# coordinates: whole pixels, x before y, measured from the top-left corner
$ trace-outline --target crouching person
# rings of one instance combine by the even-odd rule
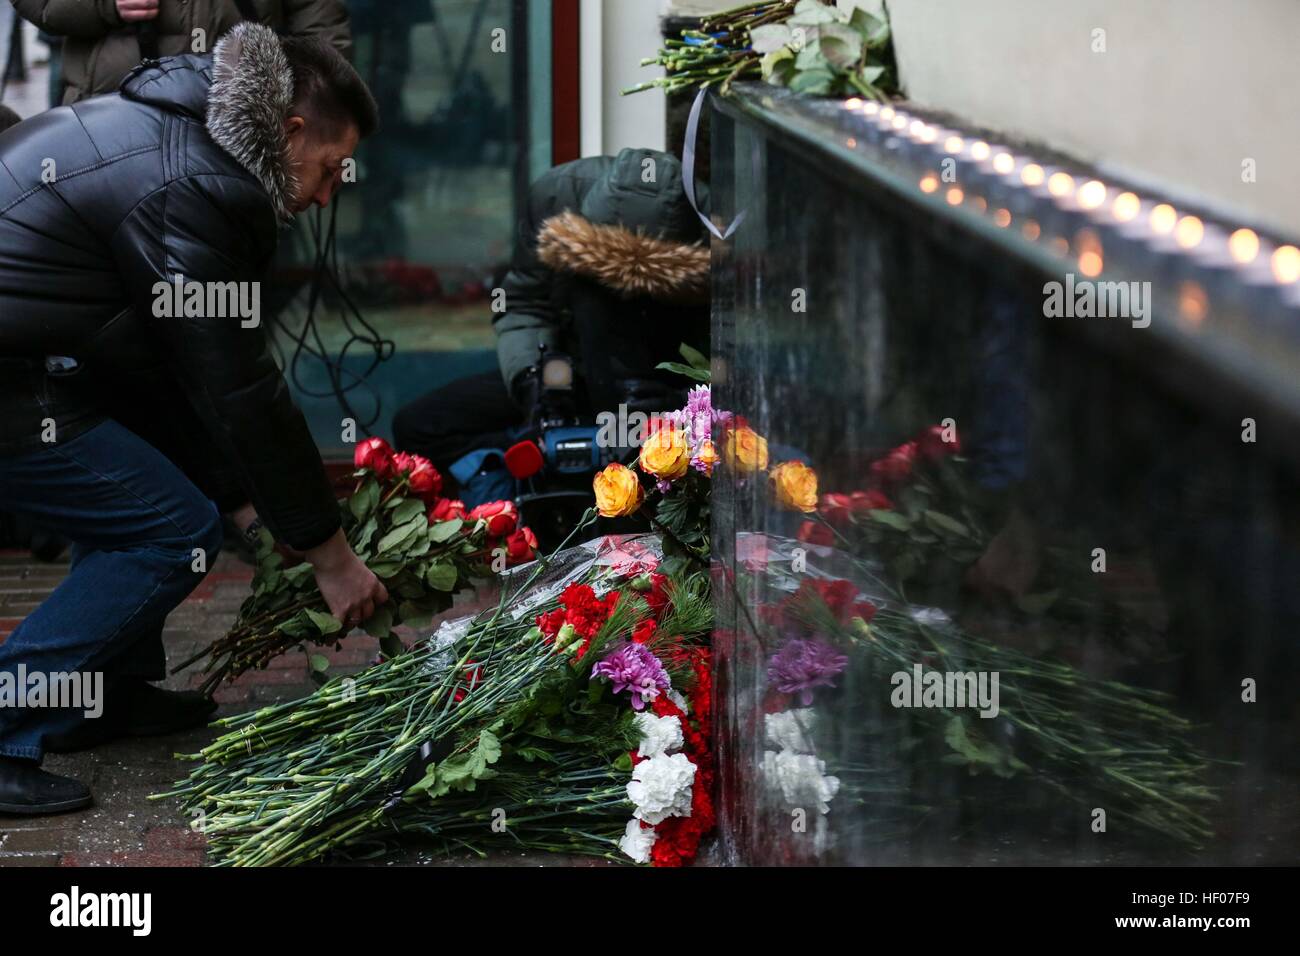
[[[310,561],[332,612],[347,624],[360,623],[388,598],[383,586],[348,547],[318,451],[271,357],[254,309],[211,309],[212,302],[255,299],[275,250],[278,230],[298,212],[330,202],[346,159],[377,123],[375,104],[358,75],[335,50],[317,39],[278,39],[269,28],[245,23],[224,37],[210,58],[188,55],[144,63],[125,78],[119,92],[41,114],[0,135],[0,508],[26,514],[75,542],[67,579],[0,644],[0,685],[18,688],[18,695],[0,696],[0,813],[60,813],[91,801],[87,787],[39,768],[46,751],[80,749],[116,736],[170,733],[205,721],[214,706],[194,693],[166,691],[150,683],[165,673],[160,631],[165,618],[198,584],[221,544],[221,511],[250,534],[261,524]],[[103,675],[103,707],[22,706],[34,674],[46,681]],[[175,307],[194,288],[207,292],[204,308]]]

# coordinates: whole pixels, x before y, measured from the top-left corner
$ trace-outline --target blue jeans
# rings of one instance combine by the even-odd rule
[[[216,508],[170,460],[133,433],[110,419],[71,439],[18,455],[0,456],[0,508],[27,514],[75,543],[69,576],[0,646],[0,672],[18,676],[17,666],[24,665],[26,674],[103,673],[106,688],[125,673],[141,674],[140,661],[161,657],[160,633],[166,616],[199,584],[221,547],[221,523]],[[40,760],[46,735],[68,730],[84,717],[81,710],[0,707],[0,755]]]

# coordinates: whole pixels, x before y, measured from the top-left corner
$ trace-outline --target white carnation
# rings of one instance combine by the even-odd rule
[[[684,739],[680,720],[675,716],[659,717],[651,713],[642,712],[634,715],[634,721],[640,740],[638,754],[643,757],[651,757],[682,748],[684,744]]]
[[[840,784],[839,778],[825,774],[825,762],[813,756],[784,750],[780,752],[765,751],[762,769],[769,786],[780,790],[787,804],[798,807],[814,803],[822,814],[829,813],[829,801],[837,794]]]
[[[924,607],[917,607],[910,610],[910,616],[920,625],[936,629],[946,628],[951,622],[950,616],[940,608]]]
[[[816,751],[811,742],[815,727],[816,715],[812,708],[803,708],[764,715],[766,740],[769,744],[782,750],[787,750],[799,753],[811,753]]]
[[[650,855],[657,838],[656,830],[642,827],[640,821],[632,818],[627,824],[624,835],[619,842],[619,849],[636,863],[643,864],[650,861]]]
[[[627,786],[628,797],[635,806],[634,817],[654,825],[672,816],[683,817],[690,815],[693,785],[696,767],[683,753],[674,755],[661,754],[639,762],[633,770],[632,779]]]

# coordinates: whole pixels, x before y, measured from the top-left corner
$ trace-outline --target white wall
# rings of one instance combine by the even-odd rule
[[[908,97],[921,104],[941,108],[971,122],[1051,146],[1116,173],[1241,215],[1300,237],[1300,1],[1291,0],[889,0],[896,54]],[[673,0],[677,8],[715,9],[732,5],[729,0]],[[1242,182],[1242,161],[1255,160],[1256,182]],[[1092,52],[1096,29],[1105,30],[1105,53]],[[878,8],[880,0],[855,0],[865,6]]]
[[[624,97],[618,91],[663,74],[660,68],[637,66],[642,58],[654,56],[661,43],[660,18],[666,7],[656,0],[582,0],[580,7],[581,84],[581,150],[583,155],[614,154],[624,147],[645,147],[663,149],[665,144],[665,106],[663,94],[656,89]]]
[[[978,0],[890,0],[897,55],[909,98],[919,103],[943,108],[974,122],[1048,143],[1084,160],[1236,210],[1287,233],[1300,234],[1300,178],[1295,173],[1300,148],[1300,3],[1292,0]],[[1242,161],[1255,159],[1257,182],[1242,182]],[[1092,52],[1096,29],[1105,30],[1105,52]]]

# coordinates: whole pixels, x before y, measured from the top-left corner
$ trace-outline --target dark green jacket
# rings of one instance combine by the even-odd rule
[[[64,37],[62,68],[65,87],[63,104],[69,104],[93,95],[116,91],[124,76],[143,59],[138,38],[138,23],[124,23],[113,0],[11,0],[21,16],[52,35]],[[234,0],[161,0],[159,16],[155,20],[159,57],[191,53],[211,53],[218,38],[242,19]],[[346,55],[350,53],[349,19],[343,0],[251,0],[260,22],[285,35],[320,35]],[[204,49],[196,49],[195,29],[204,30]]]
[[[680,336],[708,343],[709,248],[702,241],[703,228],[683,194],[680,162],[672,155],[648,149],[625,149],[616,157],[603,156],[576,160],[550,170],[531,187],[528,208],[521,219],[515,255],[504,285],[506,310],[494,320],[499,363],[507,386],[537,360],[539,344],[579,357],[594,344],[573,341],[578,329],[608,331],[611,350],[626,356],[628,339],[655,340],[655,350],[675,359]]]

